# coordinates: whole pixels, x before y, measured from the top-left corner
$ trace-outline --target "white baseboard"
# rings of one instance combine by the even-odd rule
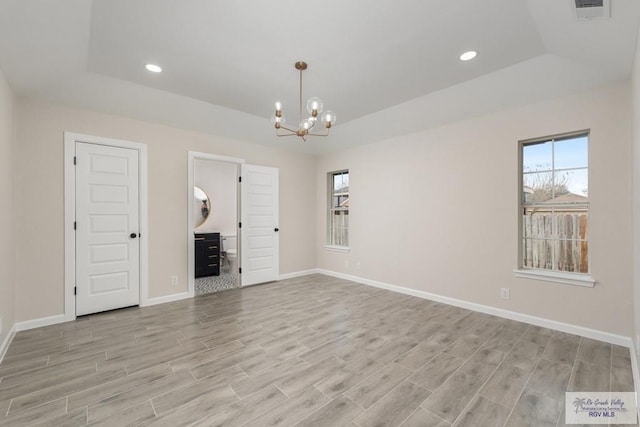
[[[312,269],[280,275],[280,280],[304,276],[318,273],[400,293],[455,306],[479,312],[552,329],[602,341],[630,348],[634,382],[636,386],[640,386],[640,374],[635,349],[635,345],[630,337],[605,332],[571,324],[556,321],[484,305],[399,286],[324,269]],[[74,319],[69,319],[64,315],[57,315],[48,317],[19,322],[14,325],[0,347],[0,363],[16,332],[65,322]],[[189,291],[165,296],[147,299],[144,306],[149,306],[176,301],[193,297]]]
[[[280,275],[278,280],[283,280],[300,277],[312,274],[316,274],[320,271],[317,269],[308,269],[310,270],[306,270],[295,272],[283,274]]]
[[[193,294],[189,292],[183,292],[181,293],[168,295],[154,298],[150,298],[145,301],[144,306],[151,306],[171,302],[178,301],[183,299],[192,298]]]
[[[479,312],[526,323],[593,339],[630,348],[633,342],[630,337],[619,335],[575,325],[511,311],[457,299],[381,282],[323,269],[318,269],[317,272],[326,275],[344,279],[371,286],[443,303]]]
[[[18,322],[12,328],[13,333],[32,329],[61,323],[75,320],[75,318],[68,318],[68,316],[63,314],[41,318]],[[175,294],[154,298],[147,299],[145,306],[149,306],[159,304],[180,300],[194,296],[188,292],[183,293]],[[0,355],[3,348],[0,346]]]
[[[0,346],[0,362],[1,364],[3,360],[10,345],[12,341],[15,336],[16,330],[16,325],[14,324],[9,331],[4,340]]]
[[[52,325],[68,321],[68,319],[63,315],[57,315],[48,317],[19,322],[15,323],[0,346],[0,363],[2,362],[11,343],[17,332],[23,331],[40,327]]]
[[[61,314],[62,315],[58,315],[41,318],[25,321],[17,322],[15,326],[17,332],[23,331],[40,327],[48,326],[69,321],[69,320],[65,315]]]

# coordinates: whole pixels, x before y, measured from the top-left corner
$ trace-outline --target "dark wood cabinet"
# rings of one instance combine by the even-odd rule
[[[196,233],[194,238],[195,240],[195,277],[218,276],[220,273],[220,233]]]

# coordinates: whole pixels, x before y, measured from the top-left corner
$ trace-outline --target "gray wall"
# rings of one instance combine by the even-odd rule
[[[14,264],[14,224],[13,220],[14,210],[14,162],[13,149],[15,137],[15,120],[14,97],[4,76],[0,69],[0,317],[2,321],[2,330],[0,330],[0,350],[14,322],[14,289],[15,285]]]
[[[625,336],[632,336],[632,308],[631,123],[629,83],[615,85],[496,113],[324,156],[319,159],[317,179],[318,193],[318,266],[322,268],[442,296]],[[591,128],[589,153],[590,199],[589,249],[592,275],[599,283],[593,288],[515,278],[514,271],[518,266],[518,140]],[[326,234],[326,172],[348,168],[350,172],[350,253],[341,253],[322,248]],[[501,287],[511,288],[511,298],[503,301],[499,296]]]
[[[312,156],[296,153],[276,147],[269,147],[83,110],[75,110],[21,98],[18,103],[18,142],[16,146],[16,204],[14,229],[21,230],[21,239],[16,242],[17,257],[15,266],[16,288],[16,320],[20,321],[62,314],[64,293],[63,218],[63,133],[67,131],[148,144],[149,264],[149,298],[187,292],[187,217],[188,183],[188,150],[246,159],[247,163],[276,167],[280,169],[280,270],[282,274],[315,268],[316,259],[315,236],[315,194],[308,189],[315,188],[316,159]],[[34,199],[44,212],[36,215],[33,208]],[[171,275],[179,276],[179,286],[171,286]]]

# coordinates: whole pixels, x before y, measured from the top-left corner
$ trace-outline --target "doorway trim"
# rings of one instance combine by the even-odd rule
[[[245,163],[244,159],[232,157],[217,155],[202,152],[188,151],[188,186],[187,190],[188,198],[187,204],[188,208],[187,217],[188,260],[187,258],[188,266],[187,270],[188,284],[188,293],[190,297],[194,297],[195,293],[195,264],[194,213],[193,209],[194,203],[194,195],[193,191],[194,181],[194,168],[195,160],[209,160],[237,164],[239,167],[238,174],[240,174],[240,166]],[[237,220],[236,225],[240,220],[240,211],[238,207],[237,216]],[[237,242],[240,242],[239,236],[237,236]],[[241,277],[239,277],[239,283],[241,286]],[[238,253],[238,260],[240,260],[240,253]]]
[[[64,138],[64,263],[65,267],[64,274],[64,320],[68,321],[76,319],[76,312],[74,290],[76,279],[76,264],[75,259],[76,247],[74,226],[76,202],[76,188],[74,162],[76,142],[81,142],[121,148],[133,149],[139,152],[138,168],[139,180],[139,193],[140,249],[140,281],[139,285],[140,297],[140,307],[148,305],[149,301],[148,276],[148,207],[147,148],[146,144],[69,132],[64,131]]]

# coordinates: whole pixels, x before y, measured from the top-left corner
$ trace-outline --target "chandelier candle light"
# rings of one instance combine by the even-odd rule
[[[308,100],[306,107],[310,117],[303,119],[302,111],[303,89],[302,72],[307,69],[307,65],[304,61],[299,61],[294,64],[296,69],[300,71],[299,116],[299,123],[297,131],[284,126],[285,122],[285,117],[282,112],[282,106],[281,102],[275,102],[275,112],[271,119],[276,131],[276,135],[280,137],[287,136],[299,136],[306,142],[306,136],[328,136],[329,130],[336,122],[336,114],[329,110],[323,112],[323,103],[318,97],[312,97]],[[318,129],[321,125],[317,125],[318,119],[323,123],[324,133],[314,133],[321,131]]]

